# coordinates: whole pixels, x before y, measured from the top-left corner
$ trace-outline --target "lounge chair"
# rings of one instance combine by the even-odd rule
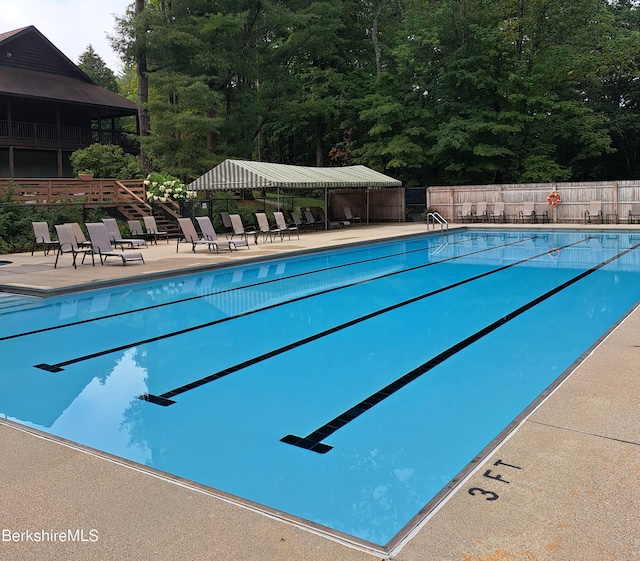
[[[257,244],[258,238],[258,231],[253,227],[245,227],[239,214],[231,214],[230,219],[233,227],[232,234],[232,238],[237,235],[242,239],[244,239],[248,242],[248,235],[254,235],[254,243]]]
[[[316,230],[317,230],[319,223],[316,219],[313,214],[310,210],[306,210],[302,213],[304,214],[305,221],[304,223],[305,227],[309,228],[313,227],[315,231]]]
[[[144,259],[141,252],[127,251],[123,251],[113,250],[106,227],[103,223],[87,223],[86,225],[91,241],[93,253],[99,255],[101,264],[103,266],[109,256],[121,258],[123,266],[129,261],[140,260],[144,263]]]
[[[290,240],[291,232],[295,232],[299,240],[299,233],[298,229],[295,224],[286,222],[284,215],[282,212],[277,211],[273,213],[277,228],[281,233],[286,231]]]
[[[51,240],[50,235],[49,227],[47,222],[32,222],[33,232],[34,230],[34,236],[31,255],[33,255],[35,250],[38,245],[42,245],[45,256],[48,254],[49,249],[59,247],[59,241]]]
[[[546,207],[549,205],[544,205],[534,205],[534,209],[536,220],[544,224],[545,222],[548,223],[550,222],[548,209]]]
[[[323,208],[319,207],[312,207],[312,212],[315,211],[314,215],[319,222],[324,226],[328,225],[329,228],[337,228],[341,227],[341,223],[339,221],[331,219],[327,220],[327,217]]]
[[[585,224],[595,222],[603,223],[602,201],[591,201],[588,210],[585,211]]]
[[[205,239],[214,243],[217,252],[219,248],[227,248],[231,252],[234,248],[237,252],[237,246],[239,245],[249,247],[248,243],[244,240],[235,241],[219,238],[211,221],[208,216],[200,216],[195,218]]]
[[[133,238],[137,238],[145,240],[154,241],[155,237],[150,233],[144,230],[140,221],[141,220],[126,220],[129,228],[130,234]]]
[[[123,238],[116,220],[112,218],[102,219],[102,221],[105,226],[110,241],[115,245],[120,245],[124,251],[124,244],[128,244],[131,248],[143,246],[147,246],[146,240],[138,238]]]
[[[475,218],[475,215],[473,211],[473,207],[472,203],[463,203],[461,210],[458,211],[458,217],[461,222],[473,222]]]
[[[494,205],[492,210],[489,216],[489,222],[499,222],[503,223],[506,221],[505,208],[505,202],[496,202]]]
[[[154,241],[157,246],[157,239],[162,237],[166,238],[168,244],[169,242],[169,232],[165,231],[159,230],[154,216],[144,216],[143,221],[147,232],[153,236]]]
[[[344,206],[343,209],[345,217],[348,221],[355,223],[356,222],[361,222],[361,219],[359,215],[353,215],[349,206]]]
[[[329,220],[331,227],[344,227],[351,226],[351,222],[347,218],[344,211],[344,207],[338,207],[338,212],[336,212],[336,208],[333,207],[329,209],[329,214],[331,217]],[[324,210],[321,211],[323,218],[324,216]]]
[[[344,212],[344,207],[342,207],[342,216],[335,216],[335,213],[333,219],[338,222],[341,227],[344,227],[351,226],[351,223],[347,218]]]
[[[273,242],[273,236],[278,233],[277,229],[269,223],[266,213],[262,212],[256,212],[255,215],[257,226],[257,232],[263,234],[263,243],[268,237],[271,242]]]
[[[640,222],[640,205],[636,204],[633,204],[629,210],[628,215],[628,224],[630,224],[634,223],[634,221]]]
[[[81,248],[86,247],[91,247],[91,243],[86,237],[78,222],[74,222],[72,223],[65,223],[71,226],[76,240],[77,245]]]
[[[533,224],[536,220],[535,208],[535,204],[532,202],[525,202],[522,209],[519,214],[521,222],[524,223],[526,220]]]
[[[82,262],[83,264],[87,254],[90,254],[92,258],[93,266],[95,266],[95,261],[93,251],[91,248],[80,248],[78,244],[72,224],[55,225],[55,227],[59,242],[58,252],[57,253],[54,268],[57,268],[58,260],[61,254],[68,253],[72,254],[74,270],[77,266],[76,261],[77,255],[82,254]]]
[[[482,201],[477,203],[476,208],[476,214],[475,212],[476,219],[482,222],[488,222],[489,220],[487,205],[487,201]]]
[[[230,216],[231,215],[227,212],[221,212],[220,215],[222,221],[226,231],[227,235],[233,233],[233,225]]]
[[[196,246],[201,245],[206,245],[211,252],[211,246],[216,246],[216,252],[217,250],[217,246],[214,241],[207,240],[204,236],[199,236],[191,219],[192,218],[179,218],[178,221],[182,234],[182,235],[177,238],[176,252],[178,252],[180,243],[189,243],[193,246],[191,251],[195,253]]]
[[[291,217],[293,221],[293,223],[299,231],[304,229],[305,227],[306,229],[306,225],[302,220],[300,214],[296,212],[291,212]]]

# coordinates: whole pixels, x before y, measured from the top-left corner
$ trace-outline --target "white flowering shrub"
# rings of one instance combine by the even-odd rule
[[[150,202],[157,202],[178,201],[197,197],[197,193],[193,191],[188,191],[183,183],[178,179],[170,175],[159,173],[152,173],[147,176],[144,182],[147,194],[147,200]]]

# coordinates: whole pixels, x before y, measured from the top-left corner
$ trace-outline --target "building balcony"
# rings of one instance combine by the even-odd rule
[[[94,144],[111,144],[119,146],[128,152],[137,152],[138,146],[136,135],[120,130],[100,130],[92,128],[64,125],[0,120],[0,146],[10,146],[28,148],[60,149],[73,151]]]

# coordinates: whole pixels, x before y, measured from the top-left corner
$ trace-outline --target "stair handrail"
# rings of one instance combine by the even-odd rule
[[[174,201],[168,201],[164,203],[155,203],[167,213],[176,219],[181,218],[180,209],[180,205]]]
[[[144,210],[151,216],[153,213],[153,207],[146,199],[146,187],[145,190],[145,195],[144,199],[120,181],[115,182],[118,187],[118,202],[128,202],[134,206],[134,201],[143,206]],[[155,203],[160,207],[168,214],[177,220],[177,219],[181,217],[179,204],[173,201],[167,201],[164,203]],[[120,197],[123,193],[125,197]]]
[[[147,201],[118,180],[116,180],[115,183],[118,188],[118,201],[122,202],[120,195],[123,193],[129,196],[127,198],[125,195],[124,201],[128,202],[132,202],[131,199],[133,199],[137,202],[142,205],[151,213],[152,209],[151,205]]]

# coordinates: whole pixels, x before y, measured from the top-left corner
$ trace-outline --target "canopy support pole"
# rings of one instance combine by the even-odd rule
[[[325,187],[325,199],[324,203],[325,213],[324,211],[325,218],[325,222],[324,227],[326,232],[328,229],[328,189],[329,188]]]
[[[369,211],[370,199],[370,195],[369,190],[370,192],[370,186],[367,186],[366,193],[365,192],[366,214],[366,224],[369,225]]]

